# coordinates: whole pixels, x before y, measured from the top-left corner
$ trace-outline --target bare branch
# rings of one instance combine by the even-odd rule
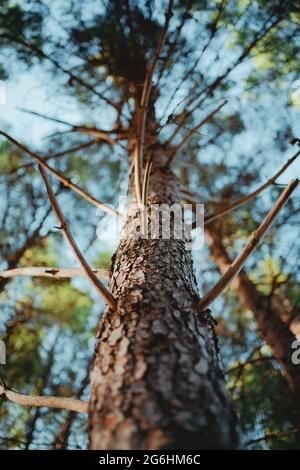
[[[267,188],[273,184],[297,158],[300,153],[300,149],[294,156],[287,160],[287,161],[277,173],[257,189],[251,193],[245,196],[230,204],[216,213],[209,216],[205,219],[205,225],[217,219],[239,207],[250,201],[256,197]]]
[[[218,25],[224,11],[227,0],[222,0],[219,5],[218,11],[216,12],[216,16],[211,26],[211,31],[208,40],[203,47],[200,54],[194,62],[192,66],[186,72],[179,82],[175,89],[172,93],[165,108],[163,114],[164,118],[168,109],[176,95],[179,90],[189,77],[193,74],[200,62],[203,55],[208,48],[211,42],[215,36],[218,30]],[[190,95],[184,98],[184,99],[177,103],[172,113],[172,116],[180,104],[188,99]],[[192,89],[195,90],[197,85],[195,84]]]
[[[71,132],[77,132],[82,134],[91,135],[97,137],[97,139],[107,143],[112,146],[117,143],[116,139],[109,136],[109,134],[112,132],[99,129],[95,127],[76,126],[72,126]]]
[[[63,214],[60,208],[49,181],[46,173],[43,168],[39,164],[39,169],[43,178],[53,210],[56,214],[57,218],[61,225],[66,239],[67,240],[79,263],[89,279],[98,292],[109,306],[113,309],[117,308],[116,307],[116,301],[112,294],[108,291],[98,278],[89,265],[82,254],[75,241],[72,235],[66,222]]]
[[[143,150],[145,133],[146,119],[152,86],[152,79],[161,53],[165,42],[171,17],[173,13],[172,11],[174,0],[169,0],[167,11],[165,17],[165,21],[156,52],[147,69],[146,77],[144,83],[141,100],[138,111],[138,128],[134,156],[134,166],[135,178],[134,177],[137,200],[140,205],[142,201],[141,184],[143,157]]]
[[[253,39],[244,49],[238,58],[230,65],[227,68],[223,73],[214,79],[212,83],[208,85],[197,93],[190,93],[183,101],[188,100],[185,107],[185,110],[179,114],[175,116],[175,119],[179,120],[180,123],[184,122],[187,118],[193,114],[195,110],[201,106],[208,98],[212,96],[214,92],[223,82],[233,70],[241,64],[250,53],[252,49],[256,47],[259,42],[281,21],[281,18],[276,18],[267,28],[268,19],[265,23],[266,28],[260,33],[256,33]],[[175,130],[171,138],[173,138],[176,131]],[[190,105],[192,108],[188,109]]]
[[[122,215],[116,210],[107,205],[101,201],[95,198],[74,183],[69,179],[66,178],[60,173],[46,163],[45,163],[44,159],[29,149],[24,145],[20,143],[6,133],[0,130],[0,135],[2,135],[8,140],[15,145],[32,158],[41,166],[53,175],[67,187],[75,191],[76,192],[88,201],[105,212],[106,212],[115,216],[122,217]]]
[[[141,153],[139,149],[139,142],[138,144],[139,139],[138,138],[135,145],[133,161],[134,161],[134,180],[136,196],[138,204],[141,204],[142,199],[141,188],[141,176],[142,172],[140,163],[141,159],[140,157]]]
[[[142,218],[143,232],[145,233],[147,229],[147,214],[148,194],[149,187],[151,168],[152,170],[152,156],[148,159],[145,171],[143,180],[142,195],[142,204],[141,208]]]
[[[184,199],[188,202],[195,203],[195,204],[199,203],[199,199],[204,199],[207,203],[207,200],[211,201],[215,203],[220,204],[220,200],[218,198],[210,196],[210,195],[201,194],[198,192],[196,193],[186,186],[182,185],[180,185],[180,192],[182,199]],[[186,168],[193,170],[195,167],[192,165],[188,165],[187,163]],[[184,165],[180,161],[180,166],[184,167]]]
[[[72,129],[68,132],[76,132],[84,134],[96,136],[99,139],[97,140],[106,142],[110,145],[116,144],[118,139],[126,137],[126,131],[118,129],[107,130],[103,130],[96,127],[83,126],[79,125],[75,125],[60,119],[49,116],[42,113],[27,109],[23,108],[17,108],[21,111],[41,118],[55,122],[61,124],[69,126]],[[116,135],[116,139],[111,137],[112,134]]]
[[[68,398],[64,397],[46,396],[34,396],[21,394],[8,389],[4,385],[0,385],[0,396],[5,398],[10,401],[24,406],[35,407],[43,407],[61,409],[65,409],[80,413],[88,414],[88,402],[82,401],[78,399]]]
[[[288,200],[300,181],[296,179],[291,181],[287,188],[282,193],[273,207],[269,212],[259,227],[253,234],[245,247],[230,266],[224,274],[212,289],[198,302],[197,307],[200,312],[207,309],[210,304],[224,291],[241,270],[250,256],[256,249],[269,229],[282,208]]]
[[[18,110],[24,113],[25,113],[47,120],[57,123],[65,125],[72,127],[74,127],[74,125],[66,121],[50,116],[44,114],[36,111],[21,107],[17,107]]]
[[[100,92],[96,90],[93,86],[86,82],[80,77],[76,75],[71,71],[67,69],[59,62],[55,59],[49,55],[44,52],[43,50],[31,43],[27,42],[24,38],[13,36],[6,34],[2,34],[1,36],[6,38],[13,42],[20,44],[26,48],[31,50],[35,52],[37,56],[47,60],[53,64],[54,66],[65,74],[70,77],[71,80],[76,83],[85,88],[89,91],[97,96],[105,102],[111,106],[119,113],[119,108],[115,103]]]
[[[86,149],[97,143],[98,143],[98,138],[87,142],[84,142],[75,146],[59,152],[52,154],[46,155],[48,156],[43,157],[43,161],[46,162],[53,159],[53,160],[81,150]],[[19,170],[28,168],[33,166],[35,162],[30,162],[21,165],[11,171],[12,174],[17,173],[19,177]]]
[[[181,20],[174,33],[175,34],[174,39],[170,37],[170,45],[167,52],[167,56],[170,58],[172,57],[173,53],[176,49],[178,41],[180,37],[181,32],[189,15],[189,11],[192,5],[193,1],[194,0],[186,0],[185,10],[182,16]],[[158,86],[159,83],[163,75],[166,68],[166,61],[164,61],[163,65],[160,70],[156,86]]]
[[[147,208],[148,198],[148,193],[150,177],[152,167],[153,163],[152,164],[152,159],[148,159],[146,167],[143,181],[142,196],[142,203],[143,207]]]
[[[38,277],[47,277],[51,278],[60,279],[78,277],[85,277],[86,275],[85,271],[80,268],[69,268],[47,267],[26,267],[22,268],[17,268],[4,271],[0,271],[0,278],[11,278],[27,276]],[[109,279],[109,272],[104,269],[93,269],[92,267],[92,271],[96,274],[96,276],[102,279]]]
[[[223,108],[227,102],[225,99],[224,101],[207,116],[197,125],[192,129],[189,132],[183,139],[175,148],[169,158],[167,162],[167,165],[169,165],[174,157],[189,140],[193,135],[195,133],[204,125],[208,122]]]
[[[159,41],[156,52],[148,67],[146,77],[144,84],[140,106],[144,110],[144,114],[146,114],[150,96],[152,87],[152,78],[154,73],[165,42],[166,38],[171,17],[172,17],[173,13],[172,11],[174,2],[173,0],[169,0],[167,11],[165,17],[165,21],[161,35]]]

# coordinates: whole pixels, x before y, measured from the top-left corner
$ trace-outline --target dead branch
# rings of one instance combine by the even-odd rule
[[[281,21],[281,18],[277,18],[267,27],[265,28],[261,34],[257,33],[254,37],[252,41],[245,47],[241,54],[233,64],[228,66],[226,70],[222,74],[215,78],[212,83],[208,85],[197,93],[190,93],[184,100],[188,99],[184,111],[174,117],[182,123],[190,116],[193,114],[196,109],[201,107],[204,102],[213,95],[214,91],[219,87],[232,71],[242,63],[249,54],[253,48],[255,48],[260,41]],[[172,140],[175,135],[177,130],[176,130],[171,137]],[[190,105],[193,108],[188,109]],[[265,24],[266,25],[268,21],[266,21]]]
[[[288,200],[300,181],[297,179],[292,181],[282,193],[273,207],[269,212],[259,227],[253,234],[245,247],[212,289],[198,302],[197,307],[199,312],[206,310],[211,303],[224,291],[241,270],[250,256],[256,249],[269,229],[282,208]]]
[[[46,162],[50,160],[58,159],[59,158],[67,155],[71,153],[74,153],[81,150],[86,149],[97,143],[98,143],[98,139],[93,139],[93,140],[86,142],[84,142],[73,147],[71,147],[63,151],[52,154],[46,155],[48,156],[43,157],[43,161]],[[30,162],[21,165],[11,171],[12,174],[17,173],[19,177],[19,170],[24,170],[24,169],[32,167],[34,164],[34,162]]]
[[[164,45],[166,38],[171,17],[172,17],[173,13],[172,11],[174,2],[173,0],[169,0],[167,11],[165,17],[165,21],[161,35],[159,41],[156,52],[148,67],[144,84],[141,101],[140,107],[145,110],[143,114],[147,113],[147,109],[149,101],[152,85],[152,78],[154,73]]]
[[[192,0],[187,0],[185,6],[185,10],[183,14],[180,22],[174,32],[174,40],[173,37],[170,41],[170,44],[167,52],[167,56],[170,58],[172,57],[173,53],[176,49],[180,36],[182,29],[184,26],[189,14],[189,11],[192,5]],[[158,86],[166,68],[166,61],[164,61],[163,65],[160,69],[156,86]]]
[[[69,268],[47,267],[26,267],[22,268],[17,268],[4,271],[0,271],[0,278],[11,278],[27,276],[36,277],[47,277],[51,278],[60,279],[78,277],[85,277],[86,275],[83,269],[79,268]],[[92,267],[92,271],[96,274],[96,276],[102,279],[109,279],[109,272],[104,269],[93,269]]]
[[[297,158],[300,153],[300,149],[296,154],[287,161],[277,173],[257,189],[251,193],[245,196],[230,204],[216,213],[209,216],[205,219],[205,225],[217,219],[250,201],[257,196],[267,188],[273,184]]]
[[[76,75],[70,70],[66,69],[63,65],[55,59],[46,53],[41,49],[35,45],[27,41],[23,38],[7,34],[1,34],[2,38],[6,38],[11,41],[15,43],[19,44],[28,49],[34,51],[37,55],[37,57],[41,57],[47,60],[53,64],[56,68],[68,76],[69,76],[72,81],[78,84],[97,96],[102,100],[115,109],[119,113],[119,108],[113,101],[108,98],[102,93],[95,89],[93,86],[86,82],[80,77]]]
[[[201,50],[201,52],[193,64],[186,72],[172,93],[164,110],[163,114],[164,118],[170,106],[177,93],[185,82],[194,72],[198,66],[205,52],[208,48],[211,42],[215,36],[218,30],[218,24],[222,16],[224,9],[226,0],[222,0],[220,3],[219,8],[216,14],[215,20],[211,26],[211,32],[209,36],[208,40]],[[190,94],[184,98],[184,99],[177,103],[171,115],[173,115],[178,107],[185,101],[189,98]],[[191,90],[195,90],[197,85],[195,84]]]
[[[142,197],[142,203],[143,207],[147,208],[148,196],[148,190],[149,188],[150,176],[153,163],[151,158],[147,162],[147,163],[143,180]]]
[[[192,129],[191,128],[189,132],[183,139],[175,148],[168,159],[167,164],[168,165],[170,164],[172,160],[175,156],[181,149],[190,139],[193,135],[195,133],[204,125],[208,122],[219,112],[222,107],[224,107],[227,102],[225,99],[224,101],[207,116],[197,125]]]
[[[143,232],[146,233],[147,227],[147,214],[148,194],[149,187],[151,168],[152,170],[152,158],[153,157],[149,158],[147,162],[143,179],[142,196],[142,205],[141,210],[142,216]]]
[[[17,107],[18,110],[24,113],[25,113],[47,120],[60,124],[66,125],[73,128],[75,126],[74,125],[66,121],[50,116],[47,115],[33,110],[21,107]]]
[[[275,183],[276,179],[278,179],[291,164],[296,160],[300,153],[299,150],[294,156],[289,159],[275,175],[262,185],[254,191],[247,195],[228,205],[216,213],[205,217],[205,225],[229,213],[245,204],[253,199],[270,186]],[[195,193],[187,187],[181,186],[180,190],[182,194],[184,199],[194,204],[199,202],[199,194],[197,199],[197,194]],[[220,204],[220,201],[216,199],[210,198],[210,200],[219,204]],[[192,229],[197,228],[193,222]]]
[[[3,385],[0,384],[0,396],[10,401],[24,406],[35,407],[43,407],[69,410],[80,413],[88,414],[88,402],[82,401],[78,399],[68,398],[64,397],[46,396],[38,396],[26,395],[18,393],[8,389]]]
[[[202,199],[207,202],[208,197],[209,201],[215,203],[220,204],[220,200],[218,198],[198,193],[200,192],[195,192],[191,190],[191,189],[184,185],[180,185],[180,192],[182,199],[184,199],[188,202],[197,204]],[[186,168],[191,168],[193,171],[194,167],[191,165],[186,165]],[[180,163],[180,166],[184,167],[185,166]]]
[[[118,139],[127,137],[126,136],[127,131],[119,129],[106,130],[100,129],[96,127],[92,127],[72,124],[66,121],[53,117],[46,115],[42,113],[27,109],[23,108],[18,108],[20,111],[54,122],[71,127],[70,132],[76,132],[84,134],[91,135],[97,137],[98,141],[102,141],[106,142],[110,145],[116,144]],[[111,137],[111,135],[115,135],[115,138]]]
[[[89,265],[82,254],[75,241],[70,231],[53,191],[49,180],[46,173],[40,164],[39,169],[45,184],[47,191],[53,210],[55,213],[64,233],[65,237],[68,242],[78,261],[82,268],[93,285],[104,300],[112,309],[116,309],[116,301],[112,294],[108,291],[98,278]]]
[[[37,163],[44,168],[53,175],[67,187],[75,191],[76,192],[88,201],[105,212],[106,212],[115,216],[122,217],[122,215],[116,210],[107,205],[101,201],[95,198],[74,183],[69,179],[66,178],[60,173],[46,163],[43,158],[38,155],[32,151],[24,145],[20,143],[6,133],[0,130],[0,135],[2,135],[8,140],[28,155]]]

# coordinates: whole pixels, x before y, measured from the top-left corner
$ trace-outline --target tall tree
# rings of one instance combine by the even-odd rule
[[[31,66],[42,65],[42,70],[49,70],[75,100],[82,116],[88,110],[88,122],[76,124],[36,112],[31,112],[68,130],[51,136],[50,150],[45,148],[42,155],[2,130],[2,135],[39,167],[53,209],[58,221],[58,228],[64,235],[80,267],[79,275],[86,276],[108,307],[99,324],[95,357],[91,375],[91,397],[89,407],[90,449],[231,448],[238,448],[240,444],[239,429],[226,388],[220,360],[214,320],[207,307],[216,297],[214,290],[200,300],[187,235],[178,236],[177,227],[183,216],[175,211],[181,201],[192,197],[178,182],[178,170],[188,149],[194,152],[203,126],[209,134],[206,146],[213,146],[220,136],[230,139],[244,129],[239,113],[224,110],[228,100],[234,100],[239,87],[252,86],[256,94],[270,79],[268,72],[251,77],[245,61],[261,54],[272,54],[272,48],[290,40],[295,52],[299,53],[298,33],[299,11],[296,2],[240,1],[192,2],[171,1],[166,2],[112,1],[107,4],[91,2],[47,2],[29,0],[18,6],[7,0],[1,7],[0,42],[4,55],[13,50],[16,58]],[[121,241],[112,259],[108,289],[102,281],[107,274],[93,269],[80,247],[83,236],[79,227],[75,237],[59,193],[62,187],[67,188],[111,217],[118,217],[124,221]],[[68,164],[68,155],[95,145],[101,148],[100,166],[107,165],[112,182],[116,174],[128,185],[129,203],[126,214],[108,204],[118,191],[107,193],[105,202],[95,196],[95,178],[98,187],[97,163],[89,161],[84,165]],[[234,264],[216,286],[227,285],[239,271],[297,186],[294,180],[287,188]],[[152,209],[158,205],[171,208],[170,237],[165,237],[166,219],[157,219]],[[273,78],[274,86],[291,72],[283,67],[286,57],[278,57],[278,70]],[[22,178],[32,163],[27,163],[14,169],[17,178]],[[17,258],[3,278],[16,275]],[[229,60],[221,54],[224,43],[232,48]],[[155,220],[159,220],[155,237],[147,237]],[[272,337],[275,352],[279,350],[282,338]],[[85,404],[77,401],[71,405],[85,410]],[[54,192],[50,176],[60,183]],[[53,148],[63,143],[63,149],[53,155]],[[284,358],[287,364],[287,350],[291,335],[287,338]],[[65,23],[62,28],[58,15],[64,15]],[[58,275],[55,269],[41,275]],[[275,354],[282,364],[283,354]],[[18,26],[13,34],[10,24]],[[7,398],[13,395],[4,389]],[[107,113],[104,121],[102,111]]]

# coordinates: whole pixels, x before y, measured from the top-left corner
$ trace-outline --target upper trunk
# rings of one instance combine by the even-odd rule
[[[236,420],[229,401],[218,356],[218,349],[212,317],[206,312],[199,316],[195,308],[197,290],[190,253],[186,249],[184,239],[141,239],[134,235],[139,213],[132,207],[125,226],[124,235],[114,258],[111,274],[110,288],[117,301],[117,311],[108,310],[100,321],[95,361],[92,373],[92,393],[90,407],[90,449],[153,449],[170,448],[183,449],[236,448],[239,442]],[[156,164],[152,170],[149,194],[149,203],[165,203],[170,205],[179,201],[179,194],[177,182],[172,172]]]

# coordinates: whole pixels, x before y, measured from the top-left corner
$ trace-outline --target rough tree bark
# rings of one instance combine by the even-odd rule
[[[263,338],[270,347],[274,355],[281,367],[289,387],[294,394],[298,408],[300,403],[300,365],[293,364],[291,358],[293,350],[291,345],[297,338],[291,328],[284,319],[287,315],[284,306],[277,302],[272,303],[269,298],[258,290],[243,270],[239,274],[235,279],[233,285],[242,304],[252,312],[258,324],[260,332]],[[220,235],[216,229],[207,226],[205,231],[207,240],[212,256],[218,267],[221,273],[224,273],[231,264],[231,260],[222,242]]]
[[[239,447],[239,434],[236,419],[227,394],[222,368],[219,363],[218,346],[214,330],[214,322],[208,310],[200,316],[195,309],[197,289],[190,252],[186,249],[184,240],[142,239],[133,235],[139,215],[132,206],[125,226],[126,232],[114,257],[111,272],[110,288],[118,303],[116,311],[108,310],[100,321],[95,360],[91,376],[91,396],[89,425],[90,449],[192,449],[235,448]],[[174,174],[155,158],[150,180],[149,203],[171,204],[179,202],[179,188]]]

